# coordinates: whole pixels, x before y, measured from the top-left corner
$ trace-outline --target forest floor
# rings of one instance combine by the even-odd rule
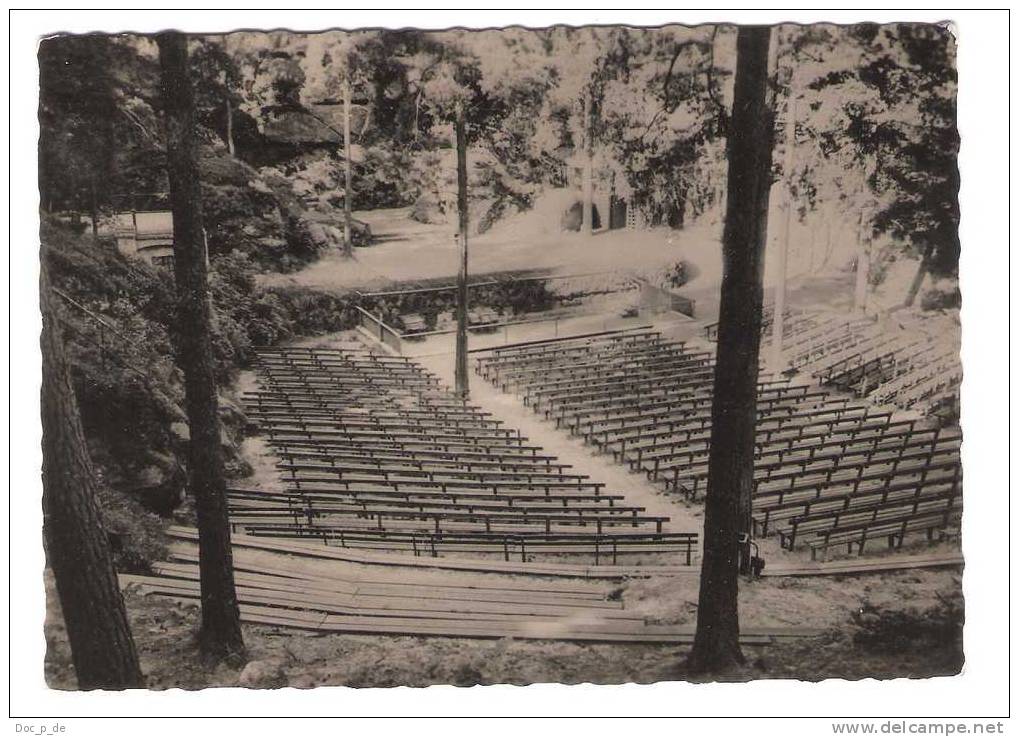
[[[203,661],[194,639],[201,616],[197,606],[141,594],[132,587],[124,592],[130,623],[149,689],[248,686],[310,688],[318,686],[384,687],[408,686],[555,683],[643,683],[690,679],[684,667],[687,646],[591,644],[511,639],[487,640],[459,638],[316,634],[247,624],[243,626],[249,662],[227,662],[211,668]],[[959,596],[960,575],[943,569],[832,578],[768,578],[740,587],[740,613],[745,625],[804,623],[826,630],[822,635],[763,646],[745,646],[746,665],[726,679],[792,678],[801,680],[921,677],[957,674],[962,666],[961,622],[956,636],[922,626],[945,601]],[[624,583],[624,601],[651,620],[666,623],[692,623],[696,618],[697,576],[632,580]],[[74,689],[75,683],[66,635],[51,581],[47,583],[48,599],[46,682],[54,689]]]

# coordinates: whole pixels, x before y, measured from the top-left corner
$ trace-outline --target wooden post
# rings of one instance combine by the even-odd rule
[[[90,204],[91,226],[93,242],[98,243],[98,201],[96,177],[94,171],[90,178]]]
[[[455,368],[455,390],[458,397],[466,399],[469,394],[467,358],[468,291],[467,286],[468,264],[468,225],[467,166],[466,151],[467,147],[463,104],[459,102],[456,109],[455,132],[456,144],[457,176],[458,231],[460,260],[457,285],[457,295],[456,314],[457,322]]]
[[[345,159],[345,183],[344,206],[344,253],[345,257],[351,257],[353,252],[352,235],[352,214],[351,210],[352,188],[351,147],[350,122],[351,93],[349,77],[345,76],[343,85],[344,105],[344,126],[343,131]]]

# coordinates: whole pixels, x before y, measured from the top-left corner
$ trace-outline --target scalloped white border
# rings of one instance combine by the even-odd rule
[[[174,734],[193,725],[154,721],[60,719],[60,715],[178,716],[182,715],[313,716],[358,715],[559,715],[624,716],[756,715],[986,717],[1005,716],[1008,700],[1008,496],[1008,453],[1006,303],[1009,286],[1007,212],[1009,184],[1005,155],[1009,141],[1007,64],[1010,23],[1007,14],[952,10],[573,10],[551,11],[399,10],[248,10],[218,11],[117,9],[106,11],[14,11],[10,18],[11,176],[10,306],[12,371],[11,422],[11,548],[15,551],[11,585],[11,710],[21,724],[65,723],[68,734]],[[253,692],[217,689],[198,693],[72,694],[48,691],[42,682],[42,633],[39,387],[38,239],[36,170],[37,38],[56,31],[127,30],[149,32],[171,27],[205,33],[239,28],[426,27],[623,23],[639,25],[712,22],[939,21],[953,18],[959,38],[962,198],[963,388],[964,461],[967,493],[965,522],[966,668],[961,677],[911,681],[806,684],[782,681],[703,686],[676,683],[647,686],[549,686],[372,690],[324,689],[304,692]],[[291,727],[303,731],[347,729],[475,734],[479,726],[464,722],[324,725],[303,721]],[[728,725],[766,735],[831,734],[829,717],[818,721],[780,719]],[[243,729],[247,734],[276,732],[281,726],[263,720],[244,724],[222,721],[199,726],[202,731]],[[715,721],[665,726],[698,734],[725,727]],[[619,735],[620,723],[585,724],[585,735]],[[540,726],[491,723],[479,727],[495,735]],[[643,722],[636,729],[659,730],[662,726]],[[552,722],[551,729],[570,729]]]

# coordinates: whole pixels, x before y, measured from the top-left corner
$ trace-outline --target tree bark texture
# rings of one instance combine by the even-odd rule
[[[141,671],[111,553],[97,501],[97,481],[86,444],[60,328],[57,322],[47,277],[44,270],[41,282],[43,325],[41,340],[42,363],[43,491],[44,530],[48,563],[53,572],[70,646],[78,684],[81,689],[110,689],[143,688],[145,684]]]
[[[688,666],[695,673],[721,672],[743,661],[739,643],[738,578],[741,554],[746,554],[738,539],[741,533],[749,534],[753,482],[756,416],[756,390],[758,381],[764,258],[773,142],[773,112],[766,103],[769,27],[745,26],[738,30],[736,73],[732,117],[727,145],[728,167],[726,218],[723,235],[723,269],[713,401],[708,483],[705,504],[704,544],[696,635]]]
[[[217,393],[211,344],[210,309],[203,233],[201,191],[195,136],[193,93],[187,70],[187,38],[180,33],[167,33],[158,35],[162,91],[166,117],[168,174],[173,221],[175,279],[177,290],[177,361],[184,374],[186,407],[190,431],[188,459],[190,488],[195,499],[199,537],[202,619],[200,641],[203,651],[214,658],[244,651],[234,579]]]

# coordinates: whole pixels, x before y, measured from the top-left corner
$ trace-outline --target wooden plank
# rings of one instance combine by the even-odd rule
[[[241,597],[249,601],[268,598],[287,607],[300,608],[312,608],[354,614],[383,614],[399,611],[410,613],[416,616],[434,616],[438,613],[457,614],[476,614],[525,617],[572,617],[587,616],[617,620],[639,621],[641,617],[623,611],[621,605],[609,607],[563,606],[556,601],[498,602],[460,598],[417,597],[395,594],[386,596],[358,591],[351,593],[338,593],[303,582],[256,574],[238,574],[236,581]],[[197,566],[184,569],[167,569],[158,577],[134,577],[128,580],[155,588],[162,586],[183,586],[197,592],[199,577]]]
[[[533,591],[471,586],[438,585],[430,582],[367,581],[363,580],[345,581],[323,575],[318,570],[301,575],[263,564],[242,564],[235,559],[235,569],[239,576],[266,574],[275,579],[310,588],[368,596],[397,597],[412,599],[429,599],[475,601],[512,604],[537,603],[586,608],[621,609],[621,602],[606,599],[608,591],[595,591],[584,595],[572,592]],[[157,564],[157,571],[171,575],[177,570],[174,565],[193,569],[194,565],[182,564]],[[189,558],[189,564],[197,563],[197,554]]]
[[[691,575],[697,573],[696,566],[622,566],[549,563],[511,563],[495,560],[474,560],[463,558],[420,558],[409,555],[372,553],[331,546],[311,544],[298,541],[254,537],[235,533],[233,537],[233,546],[286,553],[314,558],[401,567],[424,568],[540,576],[614,580],[632,577]],[[167,529],[168,536],[197,542],[197,530],[172,526]]]
[[[956,553],[939,555],[911,556],[898,555],[868,560],[842,560],[801,564],[782,564],[767,566],[761,576],[800,576],[864,574],[916,569],[960,566],[964,565],[963,555]]]
[[[533,600],[553,596],[560,601],[576,601],[578,605],[596,606],[605,601],[611,589],[593,585],[582,588],[563,583],[561,588],[556,588],[557,583],[523,580],[518,583],[508,579],[503,583],[484,581],[473,583],[438,584],[432,581],[419,582],[385,578],[382,574],[387,573],[389,569],[371,572],[372,579],[357,574],[341,578],[337,573],[324,571],[319,566],[309,570],[301,564],[300,559],[285,554],[241,549],[234,553],[235,570],[269,574],[306,581],[318,581],[335,586],[356,585],[379,593],[395,587],[425,595],[468,598],[483,598],[487,600]],[[198,554],[194,549],[182,550],[178,543],[170,550],[173,558],[197,564]],[[256,555],[260,553],[275,556],[275,565],[268,565],[261,559],[249,559],[249,554]]]
[[[238,581],[237,590],[239,602],[291,611],[319,612],[348,617],[379,617],[388,620],[411,621],[498,622],[513,626],[529,621],[562,620],[566,621],[598,623],[608,627],[641,623],[643,618],[619,610],[571,609],[536,605],[529,607],[518,605],[478,605],[468,602],[447,602],[446,606],[434,602],[431,608],[420,606],[418,602],[401,600],[384,601],[381,607],[379,597],[373,599],[375,607],[357,597],[316,592],[261,588],[255,588]],[[200,590],[197,578],[192,579],[124,575],[120,577],[123,585],[139,584],[150,593],[199,598]]]
[[[388,618],[324,616],[308,613],[287,612],[255,605],[240,604],[242,622],[310,631],[343,634],[414,636],[435,636],[480,639],[499,639],[510,637],[515,639],[568,641],[592,643],[622,643],[689,644],[693,642],[694,628],[686,625],[643,631],[636,628],[630,631],[612,631],[563,626],[552,622],[537,626],[523,627],[508,631],[501,626],[465,625],[453,622],[407,622],[392,621]],[[741,633],[740,640],[742,645],[768,645],[783,637],[810,637],[814,632],[785,628]],[[193,603],[195,599],[177,595],[167,597],[185,603]]]

